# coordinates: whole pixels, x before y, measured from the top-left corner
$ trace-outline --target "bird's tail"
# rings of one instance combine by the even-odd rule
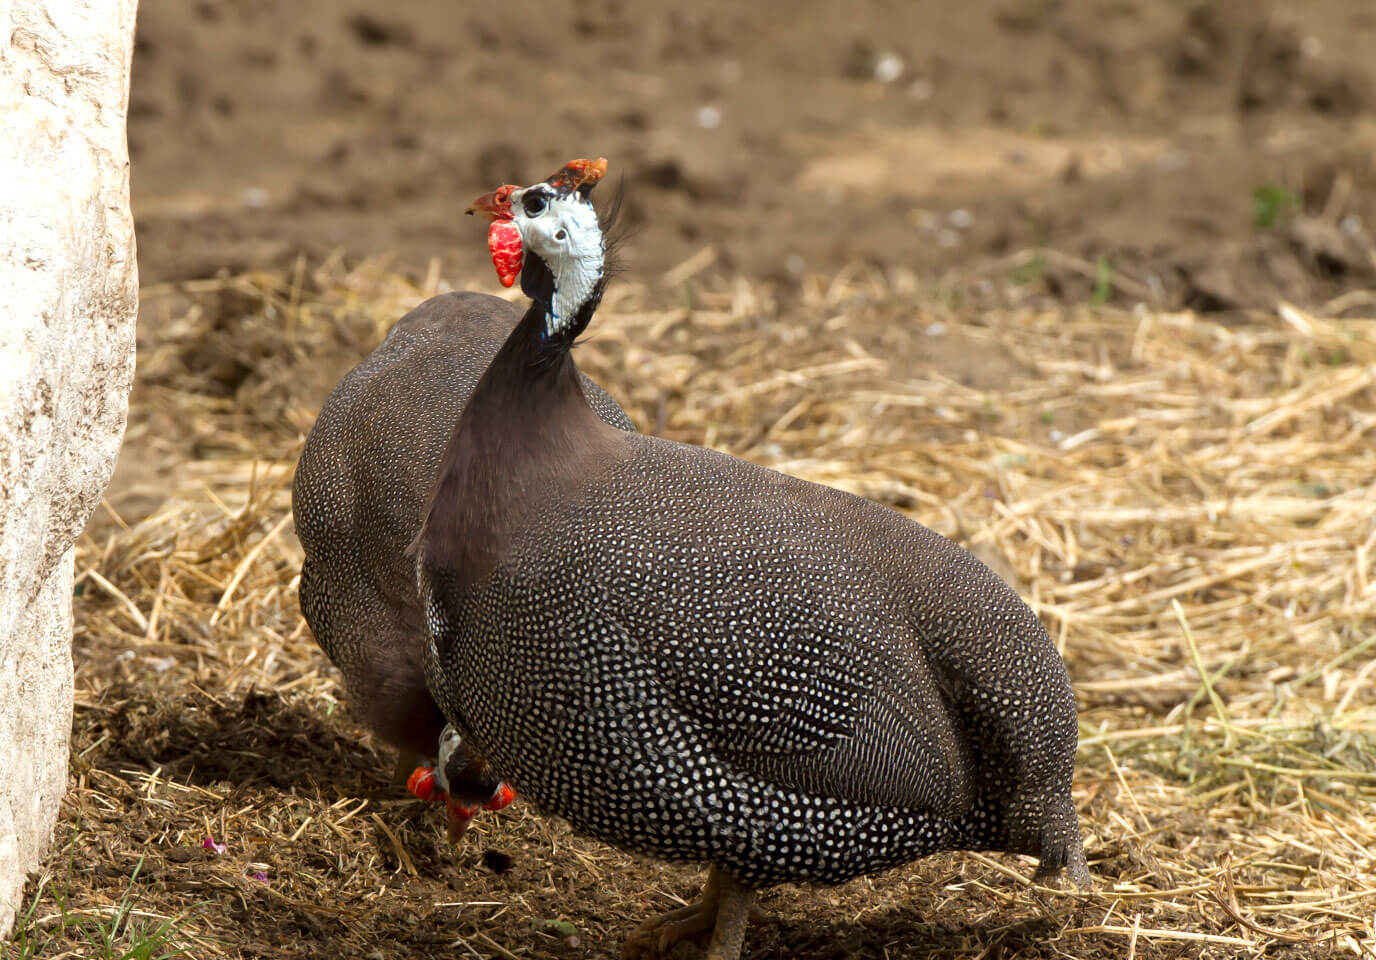
[[[1088,869],[1082,838],[1077,829],[1067,836],[1063,831],[1048,831],[1044,833],[1035,880],[1045,881],[1062,874],[1081,890],[1089,890],[1092,886],[1092,879]]]

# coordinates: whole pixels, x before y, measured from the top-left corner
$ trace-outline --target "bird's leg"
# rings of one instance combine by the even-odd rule
[[[739,960],[755,891],[726,874],[714,869],[718,880],[718,900],[716,912],[716,922],[705,960]]]
[[[698,901],[649,920],[636,927],[626,939],[621,952],[622,960],[634,960],[667,954],[677,942],[713,928],[716,921],[723,874],[713,865],[701,890]]]

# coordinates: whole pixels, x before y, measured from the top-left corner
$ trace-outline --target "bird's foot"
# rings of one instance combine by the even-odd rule
[[[622,960],[639,960],[666,955],[680,941],[712,930],[707,960],[738,960],[746,926],[758,914],[752,907],[754,892],[713,865],[702,889],[699,901],[647,921],[633,930],[622,947]]]
[[[679,941],[695,937],[714,928],[717,914],[717,904],[714,897],[710,902],[705,899],[646,921],[634,929],[623,944],[621,955],[622,960],[642,960],[667,955]]]

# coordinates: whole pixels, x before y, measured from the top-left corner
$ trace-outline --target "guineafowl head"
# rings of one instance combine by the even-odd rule
[[[523,292],[544,307],[546,338],[568,339],[580,333],[598,304],[606,272],[607,248],[603,227],[589,197],[606,170],[605,159],[572,161],[546,180],[521,189],[507,184],[475,201],[468,211],[491,219],[489,246],[497,273],[504,285],[510,285],[519,271]]]

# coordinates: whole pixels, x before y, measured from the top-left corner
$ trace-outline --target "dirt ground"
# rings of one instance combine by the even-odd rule
[[[969,547],[1028,596],[1065,652],[1083,715],[1076,793],[1098,891],[1075,897],[1028,885],[1030,861],[946,855],[837,889],[772,890],[747,938],[748,959],[1374,957],[1376,803],[1376,537],[1371,449],[1376,429],[1376,11],[1367,0],[968,0],[964,3],[506,2],[500,10],[422,0],[142,0],[129,111],[141,281],[138,380],[117,477],[79,549],[72,789],[21,941],[0,945],[5,958],[138,958],[90,939],[123,915],[123,946],[175,919],[173,943],[194,958],[612,957],[633,925],[694,895],[699,873],[625,857],[517,804],[479,819],[459,850],[446,847],[437,816],[389,782],[391,756],[358,725],[297,611],[288,482],[302,440],[329,389],[410,305],[442,288],[496,288],[468,201],[501,182],[542,178],[570,156],[604,154],[627,187],[626,267],[579,358],[647,431],[714,447],[880,500]]]
[[[1358,241],[1376,228],[1376,10],[1364,0],[972,0],[962,3],[642,2],[583,0],[560,4],[509,0],[498,7],[419,0],[342,4],[334,0],[147,0],[141,6],[129,124],[141,266],[146,284],[290,262],[299,254],[392,255],[421,276],[435,257],[451,280],[483,266],[461,213],[471,199],[501,181],[531,182],[573,155],[606,155],[628,186],[631,218],[639,228],[629,269],[649,278],[710,247],[721,270],[760,278],[806,271],[829,275],[855,263],[1019,284],[1074,301],[1096,287],[1100,260],[1119,280],[1110,292],[1125,300],[1202,308],[1320,301],[1372,276]],[[1016,256],[1043,247],[1075,259],[1030,262]],[[1256,190],[1270,191],[1258,217]]]

